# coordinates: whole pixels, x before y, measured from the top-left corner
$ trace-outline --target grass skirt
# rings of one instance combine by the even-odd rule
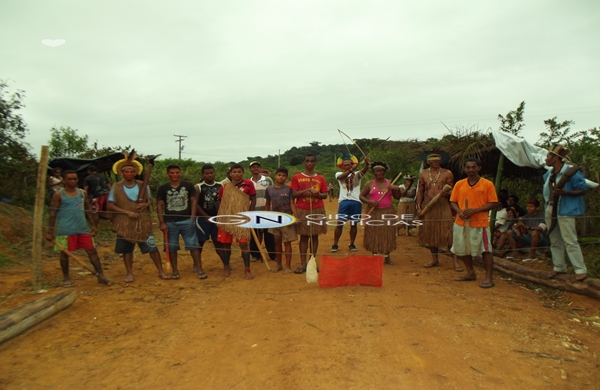
[[[451,246],[452,242],[453,220],[448,198],[440,198],[438,202],[432,206],[432,207],[423,218],[423,225],[419,229],[418,241],[420,245],[438,248],[447,248]],[[424,203],[422,207],[426,207]]]
[[[372,226],[365,222],[365,227],[363,245],[367,251],[372,253],[385,254],[390,253],[396,249],[396,235],[397,227],[392,225],[397,221],[389,221],[390,225]],[[382,220],[382,214],[396,214],[394,206],[384,208],[375,208],[371,214],[370,221]]]
[[[250,201],[249,196],[241,191],[234,185],[229,183],[224,187],[222,198],[218,212],[218,216],[225,216],[229,215],[234,216],[240,212],[249,211]],[[223,222],[230,222],[230,220],[241,219],[238,217],[222,217],[218,220],[223,223],[219,224],[220,229],[232,235],[236,239],[250,239],[251,235],[250,229],[241,227],[236,224],[228,224]]]
[[[416,214],[416,203],[414,202],[399,202],[398,205],[398,209],[397,214],[400,218],[403,214],[409,214],[415,216]]]
[[[296,228],[297,234],[302,235],[321,235],[327,233],[327,228],[326,219],[316,219],[318,218],[307,219],[306,216],[311,215],[320,215],[324,217],[326,216],[325,209],[324,207],[318,207],[311,210],[304,210],[297,207],[298,220],[298,224],[296,224]]]

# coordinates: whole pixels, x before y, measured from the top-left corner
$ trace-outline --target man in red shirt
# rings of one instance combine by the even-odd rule
[[[314,171],[316,163],[316,158],[314,154],[310,153],[304,157],[303,165],[306,169],[302,172],[297,174],[292,177],[291,186],[297,209],[299,222],[297,226],[297,231],[300,236],[299,245],[301,264],[294,272],[300,274],[306,272],[306,255],[308,250],[309,238],[312,243],[311,248],[312,255],[315,256],[318,248],[318,235],[327,234],[327,226],[325,219],[326,214],[323,200],[327,198],[328,194],[328,187],[325,178]]]

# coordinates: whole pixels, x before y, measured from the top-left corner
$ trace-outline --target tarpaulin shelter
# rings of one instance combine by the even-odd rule
[[[82,183],[82,178],[86,176],[89,166],[94,165],[97,169],[98,173],[110,172],[114,163],[119,160],[124,158],[123,153],[115,153],[113,154],[93,159],[82,159],[62,157],[51,160],[48,164],[48,175],[51,175],[54,168],[61,168],[63,171],[68,170],[74,170],[80,179],[80,183]]]

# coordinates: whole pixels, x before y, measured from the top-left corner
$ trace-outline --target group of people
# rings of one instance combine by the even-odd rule
[[[177,254],[181,237],[193,260],[193,269],[201,280],[208,277],[202,266],[202,251],[205,243],[210,240],[223,264],[223,276],[231,276],[231,248],[234,238],[240,247],[246,279],[252,279],[251,261],[261,255],[261,241],[265,240],[268,256],[277,261],[273,272],[306,273],[307,257],[317,255],[320,235],[327,234],[328,225],[335,226],[332,252],[338,252],[344,225],[350,223],[348,250],[355,251],[358,225],[364,226],[363,247],[374,255],[381,255],[385,264],[393,265],[390,255],[396,248],[396,237],[400,228],[419,226],[418,242],[429,248],[432,259],[425,267],[439,266],[439,248],[449,248],[454,255],[455,271],[463,271],[458,258],[463,260],[467,272],[456,281],[472,281],[477,279],[473,266],[473,256],[482,256],[485,272],[481,288],[493,287],[493,252],[489,213],[498,207],[499,200],[493,183],[480,176],[481,162],[473,157],[464,162],[465,178],[455,183],[452,171],[442,168],[448,153],[435,150],[424,154],[423,158],[428,166],[419,174],[417,188],[413,188],[415,177],[406,176],[404,185],[397,185],[386,177],[388,164],[365,157],[361,170],[355,156],[342,158],[335,177],[339,185],[338,212],[333,221],[327,219],[324,204],[331,191],[324,177],[315,171],[317,160],[315,155],[307,154],[303,161],[304,170],[292,176],[288,187],[288,170],[282,167],[276,169],[273,181],[256,160],[250,163],[251,179],[245,179],[243,165],[233,164],[228,171],[228,178],[222,182],[216,182],[214,166],[203,165],[201,183],[196,185],[181,179],[181,169],[176,165],[167,166],[168,181],[159,187],[156,196],[159,227],[165,236],[166,265],[171,272],[165,271],[152,231],[151,211],[152,197],[146,182],[135,179],[144,169],[139,162],[128,156],[114,164],[113,170],[124,178],[113,186],[106,195],[107,210],[113,212],[113,229],[117,234],[115,252],[123,255],[126,271],[125,282],[133,282],[133,253],[136,243],[143,254],[149,253],[161,279],[180,279]],[[583,214],[582,196],[587,188],[583,174],[569,169],[568,150],[558,147],[548,152],[546,164],[553,169],[544,178],[544,196],[547,206],[545,216],[537,226],[520,222],[514,225],[516,236],[510,234],[505,238],[511,245],[528,233],[531,243],[539,243],[544,229],[549,232],[554,268],[550,278],[566,272],[565,248],[579,281],[585,279],[587,272],[576,237],[575,216]],[[112,282],[104,276],[91,236],[96,231],[97,221],[92,214],[87,191],[79,188],[76,172],[66,170],[62,175],[63,187],[53,194],[46,238],[63,242],[70,250],[85,249],[102,283]],[[259,210],[287,214],[295,223],[255,231],[239,224],[240,213]],[[292,244],[299,241],[300,265],[292,271]],[[61,261],[65,287],[70,285],[67,256],[62,252]],[[375,178],[362,185],[362,180],[369,168]],[[409,213],[411,200],[415,204],[414,215]],[[399,211],[395,209],[393,199],[399,200]]]

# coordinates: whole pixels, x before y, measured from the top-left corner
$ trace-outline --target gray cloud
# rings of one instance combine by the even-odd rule
[[[11,87],[27,91],[25,117],[31,130],[28,140],[36,150],[49,139],[51,126],[72,126],[102,145],[133,145],[143,153],[174,157],[178,154],[174,134],[186,135],[184,156],[203,161],[240,160],[248,156],[272,154],[316,140],[325,143],[340,143],[337,127],[357,138],[373,137],[399,139],[442,137],[446,131],[443,125],[477,125],[481,128],[497,127],[497,116],[515,108],[523,100],[527,101],[525,136],[533,142],[543,127],[543,118],[575,119],[577,130],[598,126],[600,45],[597,41],[600,8],[595,2],[501,1],[476,2],[312,1],[193,2],[189,1],[151,3],[138,1],[119,2],[25,1],[10,0],[2,2],[0,44],[4,52],[0,78],[8,80]],[[66,39],[66,44],[55,48],[42,45],[42,39]]]

